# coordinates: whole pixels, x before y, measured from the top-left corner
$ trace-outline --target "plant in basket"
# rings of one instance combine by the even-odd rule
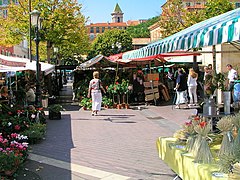
[[[52,104],[54,105],[50,105],[49,108],[49,119],[57,119],[55,120],[61,119],[61,111],[65,111],[65,109],[61,106],[63,105],[57,104]]]

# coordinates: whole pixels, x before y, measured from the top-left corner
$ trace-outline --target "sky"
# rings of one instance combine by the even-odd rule
[[[82,13],[86,16],[84,17],[89,17],[89,21],[87,24],[91,23],[106,22],[111,22],[111,14],[114,10],[116,3],[118,3],[123,13],[124,21],[125,22],[129,20],[134,20],[147,19],[160,15],[161,11],[161,6],[167,1],[165,0],[78,0],[78,4],[79,3],[83,5],[82,9]]]

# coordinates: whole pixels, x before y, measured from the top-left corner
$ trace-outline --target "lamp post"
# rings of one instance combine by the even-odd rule
[[[34,27],[35,33],[35,40],[34,38],[36,45],[36,93],[35,104],[38,108],[39,107],[41,106],[40,95],[41,97],[40,82],[40,71],[39,54],[39,40],[40,42],[39,35],[39,29],[41,29],[41,23],[40,12],[36,10],[34,10],[30,13],[31,15],[31,22]]]

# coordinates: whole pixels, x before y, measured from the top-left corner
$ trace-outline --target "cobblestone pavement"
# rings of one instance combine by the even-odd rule
[[[69,106],[67,111],[62,112],[62,120],[47,120],[47,130],[46,139],[40,143],[32,146],[29,160],[25,163],[24,172],[20,175],[18,179],[31,179],[27,172],[33,172],[39,179],[48,180],[79,180],[83,179],[90,180],[100,179],[107,180],[114,179],[119,180],[123,179],[164,180],[168,180],[173,179],[175,175],[171,170],[158,156],[156,145],[156,141],[159,136],[172,136],[175,131],[179,129],[182,123],[186,121],[192,110],[172,109],[171,105],[166,106],[145,106],[133,107],[130,109],[104,109],[96,116],[91,116],[91,111],[85,111],[76,106]]]

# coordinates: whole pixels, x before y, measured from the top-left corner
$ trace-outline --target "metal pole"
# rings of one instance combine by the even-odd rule
[[[31,25],[32,27],[31,18],[31,12],[30,14],[31,10],[31,0],[29,0],[29,58],[31,63],[32,61],[32,48],[31,33]]]
[[[35,28],[35,32],[36,38],[35,36],[36,48],[36,98],[35,102],[37,107],[40,107],[41,106],[40,97],[41,93],[40,88],[40,71],[39,56],[39,39],[38,24]]]

